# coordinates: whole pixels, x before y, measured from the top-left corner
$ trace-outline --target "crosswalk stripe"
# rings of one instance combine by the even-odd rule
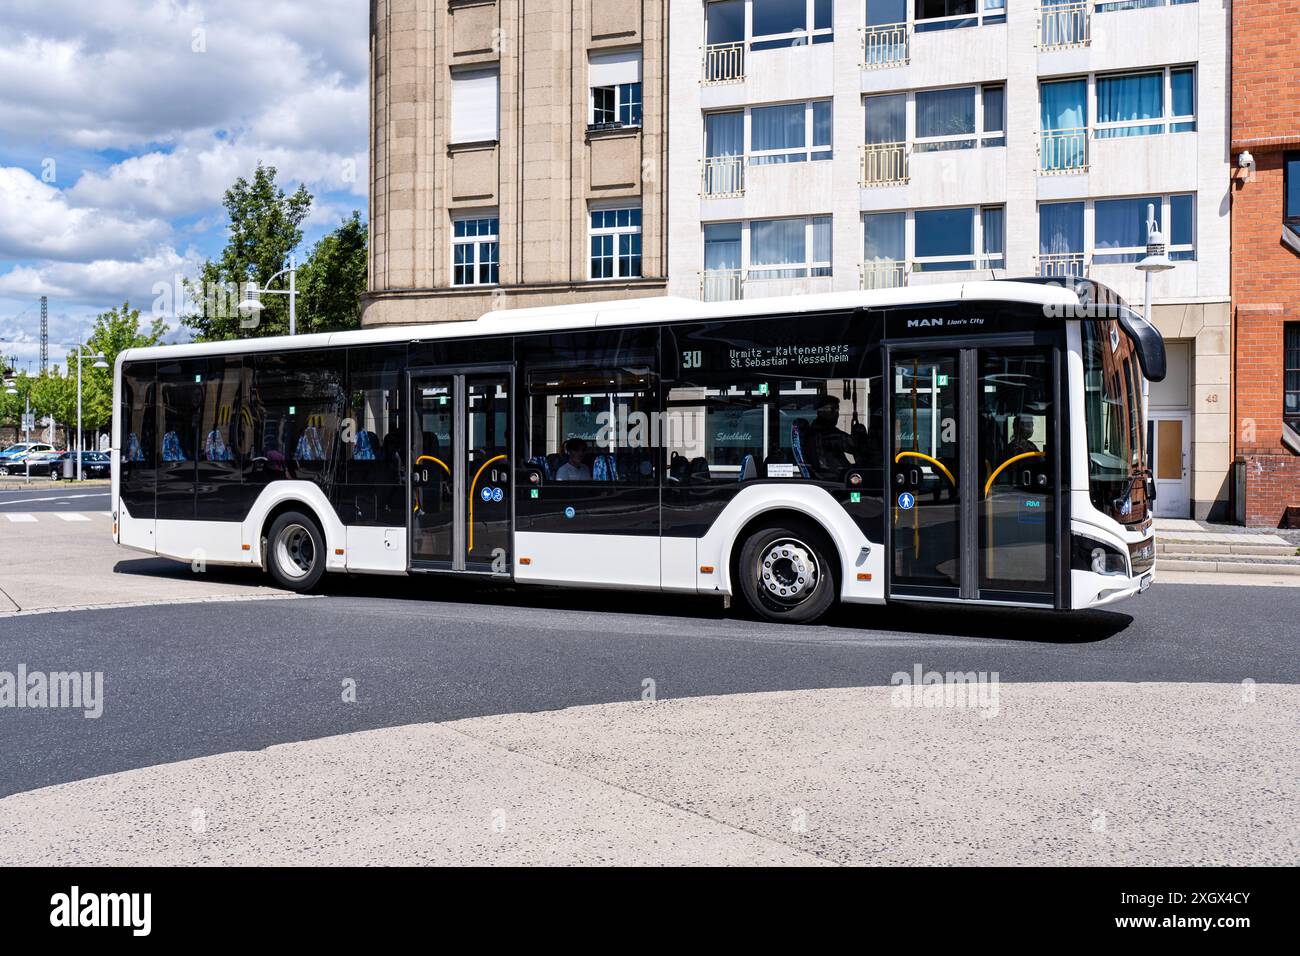
[[[37,520],[33,515],[24,513],[6,513],[5,516],[11,523],[17,523],[34,522]]]
[[[82,514],[74,512],[54,512],[55,515],[62,520],[69,522],[88,521],[91,520]]]

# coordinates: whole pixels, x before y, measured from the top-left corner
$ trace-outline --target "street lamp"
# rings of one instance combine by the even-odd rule
[[[241,313],[256,315],[264,308],[259,296],[263,294],[272,294],[287,295],[289,299],[289,335],[296,335],[296,264],[295,257],[291,255],[289,259],[289,266],[276,273],[268,279],[267,286],[282,275],[288,273],[290,287],[286,290],[273,290],[262,287],[260,290],[256,282],[248,283],[244,297],[239,303],[237,307]]]
[[[1145,274],[1144,317],[1154,327],[1152,315],[1152,278],[1154,274],[1166,272],[1175,268],[1174,263],[1168,258],[1165,238],[1155,217],[1155,204],[1147,204],[1147,227],[1148,237],[1145,257],[1136,264],[1136,268]],[[1142,392],[1143,402],[1143,420],[1147,422],[1147,449],[1150,454],[1153,435],[1153,428],[1148,416],[1149,398],[1149,382],[1144,375]]]
[[[93,360],[92,368],[99,369],[105,369],[109,368],[102,353],[96,353],[92,355],[84,355],[84,346],[79,335],[77,350],[77,423],[76,462],[75,476],[77,481],[82,480],[82,469],[84,453],[83,446],[82,419],[82,363],[88,359]]]

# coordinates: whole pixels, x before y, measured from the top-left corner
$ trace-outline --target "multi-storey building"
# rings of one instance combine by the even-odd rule
[[[1144,280],[1134,267],[1145,251],[1147,207],[1152,205],[1178,267],[1153,279],[1154,320],[1169,341],[1171,375],[1151,392],[1155,462],[1164,515],[1226,516],[1228,508],[1230,363],[1227,182],[1227,11],[1222,3],[1139,0],[1061,2],[1012,0],[671,0],[669,54],[669,292],[718,299],[942,282],[992,275],[1086,275],[1110,285],[1140,307]]]
[[[1235,346],[1235,427],[1237,516],[1249,525],[1275,527],[1300,521],[1300,71],[1295,56],[1300,47],[1300,0],[1237,0],[1233,5],[1233,39],[1232,146],[1235,165],[1232,186],[1232,257]]]
[[[371,286],[364,317],[367,324],[468,318],[494,307],[662,293],[718,299],[942,282],[989,275],[1085,275],[1109,284],[1137,305],[1143,298],[1143,279],[1134,267],[1145,247],[1148,206],[1167,235],[1176,269],[1153,278],[1154,320],[1169,341],[1170,375],[1151,391],[1153,457],[1164,515],[1227,516],[1231,434],[1227,89],[1229,10],[1207,0],[443,0],[372,0]]]
[[[663,0],[371,0],[370,275],[362,322],[367,325],[469,319],[496,308],[662,293],[665,285],[665,89],[666,20]]]

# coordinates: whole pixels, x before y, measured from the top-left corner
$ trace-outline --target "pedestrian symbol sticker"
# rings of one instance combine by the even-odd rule
[[[909,493],[905,492],[898,496],[898,505],[901,510],[911,510],[914,505],[914,496]]]

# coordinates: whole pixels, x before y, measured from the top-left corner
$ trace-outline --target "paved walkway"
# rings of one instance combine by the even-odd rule
[[[604,705],[398,727],[209,757],[65,784],[0,799],[0,864],[110,865],[232,864],[731,864],[1280,865],[1300,860],[1300,761],[1293,731],[1300,688],[1289,684],[1001,684],[994,709],[899,707],[889,687],[799,691]]]

